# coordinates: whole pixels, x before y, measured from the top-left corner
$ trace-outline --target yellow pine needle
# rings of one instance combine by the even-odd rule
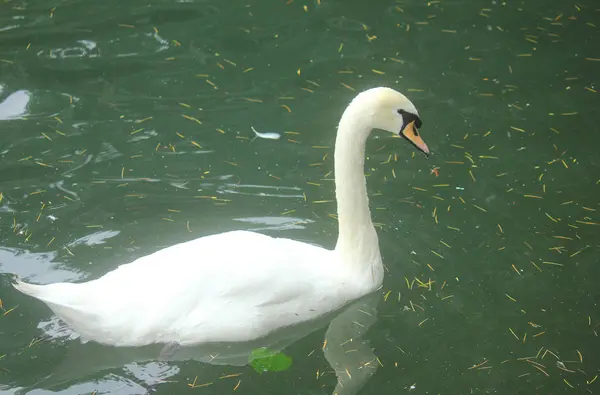
[[[8,310],[4,311],[3,316],[6,316],[7,315],[16,309],[19,306],[16,306]]]
[[[199,124],[202,124],[202,122],[196,118],[194,117],[183,114],[182,113],[182,117],[183,117],[187,119],[195,122]]]
[[[432,253],[442,259],[445,259],[442,255],[435,251],[434,250],[430,250]]]
[[[356,89],[352,87],[351,86],[344,83],[340,83],[340,85],[352,91],[356,91]]]
[[[515,272],[520,276],[522,275],[513,263],[512,265],[511,265]]]
[[[473,181],[476,182],[476,180],[473,173],[471,169],[468,170],[470,171],[468,171]]]

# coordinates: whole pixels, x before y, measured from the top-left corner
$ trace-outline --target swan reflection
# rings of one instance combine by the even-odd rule
[[[180,348],[166,360],[161,360],[159,356],[163,347],[158,345],[130,348],[109,347],[90,342],[68,341],[67,356],[45,379],[36,385],[37,389],[82,385],[81,381],[88,379],[110,369],[123,369],[126,373],[145,385],[151,387],[174,380],[180,369],[177,363],[191,360],[204,363],[204,367],[194,368],[197,383],[215,382],[215,370],[208,365],[244,366],[249,364],[252,351],[264,347],[274,352],[281,352],[297,341],[318,330],[328,326],[323,341],[323,351],[325,358],[337,376],[337,384],[331,391],[332,395],[355,395],[375,373],[379,365],[378,361],[366,338],[365,334],[377,319],[377,310],[380,293],[376,292],[368,295],[337,311],[312,321],[286,328],[282,328],[261,339],[242,343],[222,343]],[[74,339],[71,332],[60,324],[56,316],[52,320],[39,326],[48,337]],[[95,380],[97,387],[93,390],[104,391],[112,391],[115,385],[121,386],[123,380],[130,382],[127,378],[122,377],[117,380]],[[308,356],[299,356],[294,359],[295,363],[307,363],[302,360]],[[114,379],[117,375],[106,373]],[[32,389],[21,388],[26,391]]]

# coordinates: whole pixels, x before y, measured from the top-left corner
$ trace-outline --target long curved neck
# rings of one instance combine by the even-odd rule
[[[340,122],[338,129],[335,147],[334,164],[339,233],[336,249],[344,261],[359,267],[372,270],[374,266],[381,266],[381,260],[377,235],[372,222],[368,199],[364,170],[365,150],[366,140],[371,131],[364,119],[357,112],[357,108],[351,105],[344,113]],[[375,273],[374,281],[379,281],[382,274]]]

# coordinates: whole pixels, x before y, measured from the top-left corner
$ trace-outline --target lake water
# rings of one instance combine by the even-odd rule
[[[371,1],[148,1],[144,2],[3,0],[0,4],[0,394],[141,394],[146,393],[337,394],[583,394],[600,392],[600,292],[597,281],[600,276],[600,167],[599,144],[600,6],[592,1]],[[382,290],[330,321],[283,336],[284,353],[294,361],[287,370],[260,374],[247,364],[247,349],[199,350],[195,358],[167,362],[156,360],[154,350],[118,350],[80,342],[43,304],[17,293],[10,285],[14,274],[37,283],[94,279],[123,263],[181,241],[234,229],[249,229],[333,247],[337,233],[332,168],[335,127],[344,108],[360,90],[380,85],[390,86],[406,94],[416,105],[424,122],[420,133],[434,153],[428,160],[403,141],[377,131],[368,143],[366,169],[371,206],[387,271]],[[255,139],[251,126],[260,132],[280,133],[281,139]],[[326,335],[330,340],[329,354],[322,351]],[[353,325],[359,317],[369,324]]]

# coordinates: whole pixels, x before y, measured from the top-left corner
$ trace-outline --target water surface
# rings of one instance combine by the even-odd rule
[[[13,0],[0,3],[0,296],[4,312],[0,319],[0,393],[50,394],[178,392],[269,394],[273,393],[332,394],[338,380],[322,351],[327,325],[318,328],[284,349],[294,360],[290,370],[260,375],[248,366],[206,364],[200,360],[124,362],[104,365],[96,361],[117,352],[94,346],[87,349],[40,303],[16,293],[9,284],[14,274],[39,283],[93,279],[124,263],[168,245],[231,229],[250,229],[332,247],[335,241],[332,165],[335,128],[345,106],[358,91],[378,85],[391,86],[407,94],[419,110],[424,123],[421,133],[434,154],[428,161],[399,139],[377,132],[368,143],[366,169],[372,209],[387,270],[383,288],[374,306],[377,318],[361,336],[377,358],[377,369],[365,382],[360,394],[413,392],[427,394],[508,393],[597,393],[600,389],[598,268],[600,221],[598,94],[600,8],[592,1],[467,2],[458,0],[341,2],[337,0],[256,2],[181,1],[116,2]],[[281,132],[281,140],[253,140],[252,124],[259,132]],[[60,376],[74,359],[80,358],[82,371]]]

